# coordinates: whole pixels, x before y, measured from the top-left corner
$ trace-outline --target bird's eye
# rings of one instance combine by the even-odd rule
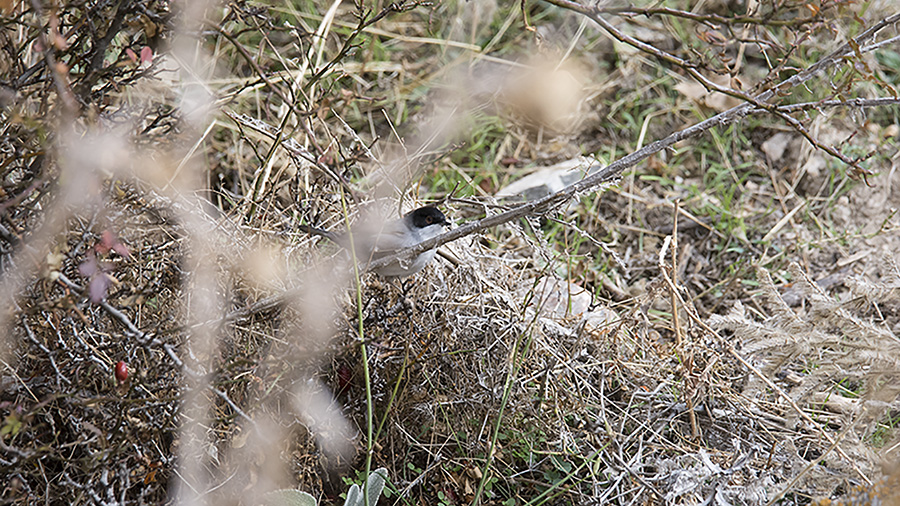
[[[426,218],[426,223],[431,224],[433,224],[433,217],[429,216],[427,217]]]

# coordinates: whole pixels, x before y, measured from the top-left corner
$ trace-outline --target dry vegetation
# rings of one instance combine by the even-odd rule
[[[262,504],[264,491],[296,487],[331,505],[378,466],[386,468],[389,484],[380,504],[807,504],[815,498],[840,498],[881,479],[885,464],[900,461],[900,251],[897,93],[900,46],[895,2],[744,2],[721,0],[585,7],[564,0],[373,3],[203,3],[0,0],[0,302],[0,359],[0,504]],[[434,263],[409,280],[387,281],[353,268],[339,251],[298,231],[299,223],[337,230],[373,211],[391,214],[434,202],[460,227]],[[524,191],[538,206],[499,196]],[[594,178],[545,197],[592,171]],[[557,175],[542,170],[558,163],[570,169]],[[881,496],[900,495],[895,478]],[[594,170],[645,148],[604,172]]]

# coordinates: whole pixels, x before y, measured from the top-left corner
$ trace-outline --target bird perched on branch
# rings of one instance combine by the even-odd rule
[[[403,250],[440,234],[450,223],[442,212],[435,207],[425,206],[409,212],[401,219],[387,222],[379,226],[352,227],[352,235],[346,232],[338,233],[304,225],[297,227],[303,232],[324,237],[345,249],[350,250],[351,238],[357,261],[365,264]],[[399,261],[393,262],[374,271],[382,277],[405,277],[420,272],[434,257],[437,250],[431,249],[405,262]]]

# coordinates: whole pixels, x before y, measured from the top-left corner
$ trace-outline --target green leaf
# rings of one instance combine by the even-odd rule
[[[316,506],[316,499],[308,493],[292,489],[280,489],[268,493],[264,495],[262,504],[266,506]]]
[[[375,506],[385,486],[388,471],[384,468],[378,468],[369,475],[366,486],[366,495],[368,498],[368,506]],[[354,483],[348,491],[344,506],[365,506],[360,487]]]

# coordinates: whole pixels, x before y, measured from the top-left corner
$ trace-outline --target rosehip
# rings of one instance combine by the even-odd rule
[[[128,369],[127,364],[123,361],[118,361],[115,366],[115,376],[116,380],[120,383],[124,383],[128,377]]]

